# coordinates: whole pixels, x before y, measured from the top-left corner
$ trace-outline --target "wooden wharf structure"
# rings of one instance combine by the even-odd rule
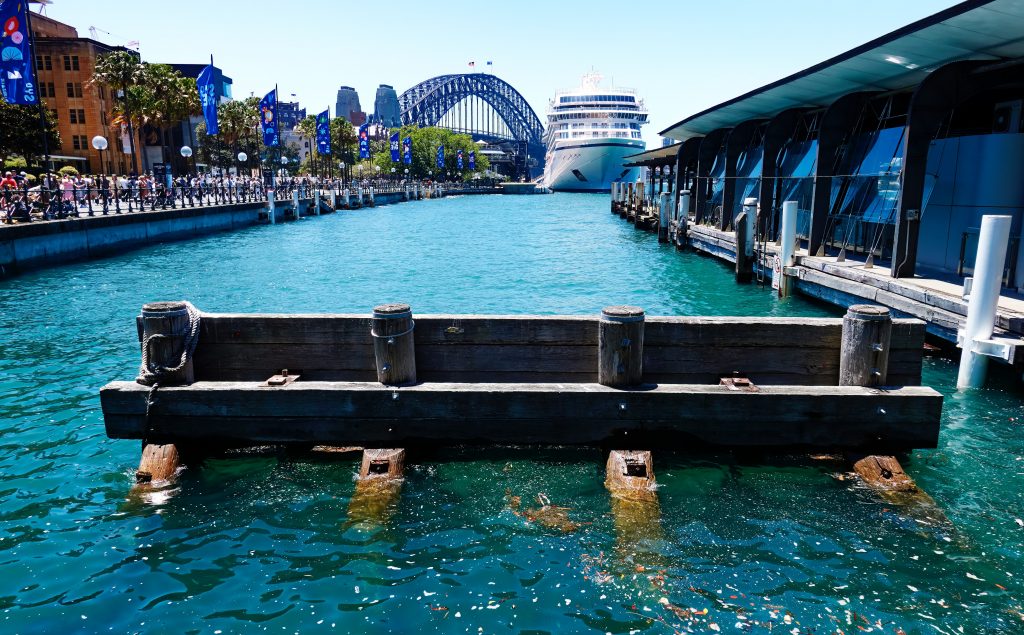
[[[573,445],[634,449],[758,448],[776,451],[824,451],[876,455],[937,446],[943,396],[920,384],[925,324],[913,319],[891,319],[886,308],[856,306],[843,318],[649,317],[638,307],[607,307],[600,316],[413,315],[408,304],[380,305],[369,315],[261,315],[201,313],[186,303],[146,304],[137,324],[143,351],[143,371],[137,380],[111,382],[100,393],[108,437],[144,440],[140,482],[174,471],[152,462],[177,461],[178,449],[198,451],[271,444],[391,448],[364,459],[363,475],[395,474],[386,456],[405,462],[401,449],[434,445]]]

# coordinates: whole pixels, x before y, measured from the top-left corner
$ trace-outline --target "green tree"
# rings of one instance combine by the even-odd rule
[[[164,162],[168,162],[169,134],[171,128],[201,111],[195,79],[185,77],[171,66],[163,64],[148,64],[144,63],[140,86],[147,94],[140,107],[146,121],[160,131],[162,157]]]
[[[5,159],[14,156],[22,156],[27,164],[31,164],[44,153],[43,135],[41,131],[40,113],[38,107],[14,105],[0,99],[0,158]],[[49,109],[43,109],[48,143],[51,152],[55,152],[61,145],[61,141],[54,116]]]
[[[124,124],[128,127],[133,166],[136,172],[139,172],[138,155],[135,142],[135,125],[139,122],[142,115],[141,110],[147,102],[148,96],[144,90],[140,90],[139,85],[143,82],[144,68],[139,56],[124,50],[98,56],[90,83],[94,85],[101,85],[109,88],[116,100],[114,125]]]
[[[415,178],[439,177],[466,180],[471,180],[473,173],[469,168],[469,152],[476,152],[476,172],[484,172],[490,167],[487,157],[480,154],[477,146],[470,135],[456,133],[447,129],[436,127],[419,128],[414,126],[404,126],[399,130],[400,138],[412,137],[412,163],[409,175]],[[437,148],[444,145],[444,168],[440,169],[436,167],[436,158]],[[459,170],[457,164],[457,153],[460,148],[463,152],[463,168]],[[405,166],[397,166],[404,170]],[[387,161],[390,165],[390,156]]]

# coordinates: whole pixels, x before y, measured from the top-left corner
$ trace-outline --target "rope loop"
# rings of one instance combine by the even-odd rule
[[[371,336],[375,338],[380,338],[385,339],[396,338],[404,336],[410,334],[414,331],[415,327],[415,321],[412,319],[409,329],[403,332],[395,334],[387,335],[382,335],[378,334],[371,329]]]

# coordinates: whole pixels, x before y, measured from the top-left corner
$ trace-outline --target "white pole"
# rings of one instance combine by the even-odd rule
[[[337,210],[337,192],[332,188],[330,191],[330,202],[332,210]]]
[[[779,282],[779,297],[788,297],[791,291],[789,278],[785,274],[785,269],[795,264],[796,225],[798,209],[797,201],[787,201],[783,203],[780,236],[781,241],[779,257],[780,261]]]
[[[351,205],[350,196],[350,190],[346,188],[343,192],[343,209],[350,209]]]
[[[662,192],[659,196],[659,203],[658,207],[659,217],[659,231],[658,238],[659,242],[667,242],[668,238],[668,233],[670,206],[670,202],[671,195],[666,192]]]
[[[299,206],[299,192],[298,188],[293,190],[294,219],[300,219]]]
[[[1003,272],[1012,221],[1012,216],[984,215],[981,223],[973,279],[968,305],[966,324],[959,338],[962,351],[957,383],[957,388],[979,388],[983,386],[987,368],[988,357],[976,351],[978,342],[990,339],[993,333],[1002,283]]]
[[[272,225],[276,223],[275,214],[275,197],[274,192],[271,188],[267,193],[268,199],[268,215],[269,221]]]
[[[688,215],[690,207],[690,194],[689,190],[684,190],[680,196],[680,208],[678,211],[678,217],[684,224],[688,219]]]
[[[372,186],[368,188],[368,202],[369,206],[373,207],[375,205],[374,196],[374,189]]]
[[[746,231],[745,236],[744,253],[749,261],[753,261],[754,256],[755,235],[754,237],[755,220],[757,211],[757,198],[748,198],[744,200],[743,208],[746,215],[745,219]]]
[[[316,216],[320,216],[320,192],[319,187],[316,187],[314,191],[314,210],[313,214]]]

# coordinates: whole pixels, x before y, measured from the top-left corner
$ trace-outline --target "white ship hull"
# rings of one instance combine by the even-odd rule
[[[635,181],[639,174],[638,168],[623,168],[624,157],[645,151],[645,143],[641,140],[614,138],[597,138],[595,139],[572,139],[561,142],[548,150],[545,161],[544,185],[552,190],[561,191],[607,192],[615,181]]]

